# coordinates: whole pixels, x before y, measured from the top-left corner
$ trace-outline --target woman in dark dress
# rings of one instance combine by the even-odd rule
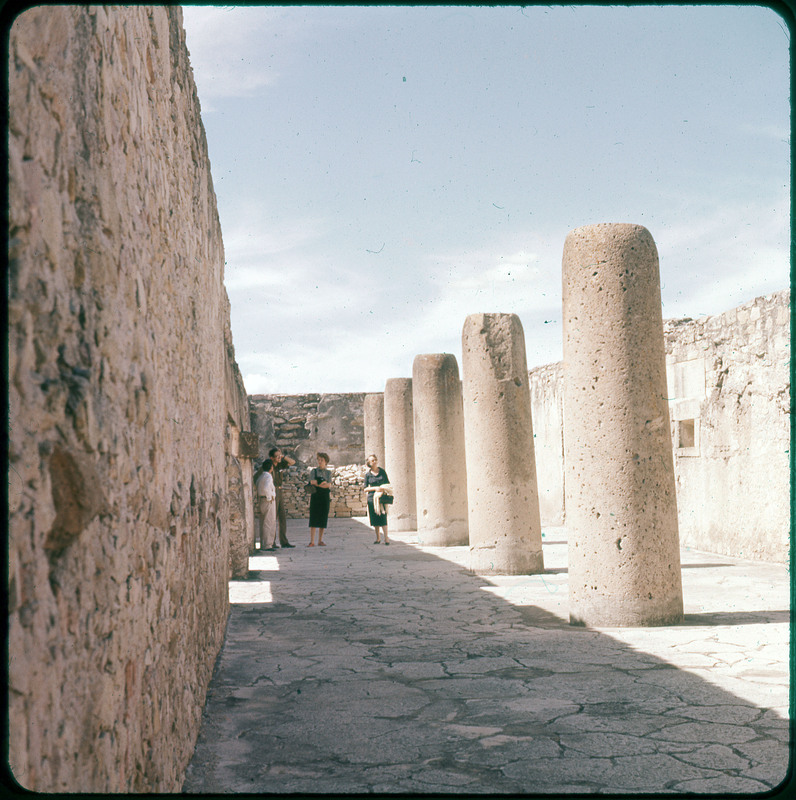
[[[376,455],[371,455],[367,458],[366,463],[369,469],[365,473],[365,490],[367,494],[368,511],[370,524],[375,528],[376,539],[374,543],[380,543],[380,531],[383,530],[385,545],[389,545],[387,525],[387,508],[383,506],[383,514],[375,513],[373,495],[379,486],[390,483],[386,471],[378,466],[378,461]]]
[[[318,466],[311,471],[310,484],[316,487],[314,492],[310,497],[309,522],[311,538],[308,547],[314,546],[316,527],[319,531],[318,538],[318,546],[325,546],[323,535],[328,523],[330,504],[331,472],[327,467],[329,460],[327,453],[320,452],[316,454]]]

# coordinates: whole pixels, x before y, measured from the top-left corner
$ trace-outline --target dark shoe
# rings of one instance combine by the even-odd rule
[[[378,539],[374,541],[373,544],[378,544],[380,543],[380,539]]]
[[[389,541],[385,541],[384,544],[386,545],[390,545],[390,542]]]
[[[291,548],[295,547],[294,545],[287,543],[280,545],[284,548]]]

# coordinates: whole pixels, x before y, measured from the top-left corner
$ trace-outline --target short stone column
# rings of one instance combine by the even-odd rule
[[[414,444],[415,452],[417,519],[418,542],[425,545],[440,546],[468,545],[468,514],[465,451],[461,385],[456,358],[450,354],[426,354],[416,356],[413,365]]]
[[[388,528],[396,532],[416,530],[417,521],[416,512],[416,487],[414,449],[413,398],[411,378],[395,378],[387,380],[384,394],[385,452],[383,465],[394,489],[394,502],[388,513]]]
[[[544,570],[528,375],[523,328],[516,314],[479,314],[468,315],[463,326],[462,343],[463,392],[469,513],[470,571],[485,574],[537,574]]]
[[[379,393],[365,394],[363,414],[365,458],[366,459],[372,454],[376,455],[381,465],[385,463],[384,393]]]
[[[644,227],[631,224],[598,224],[572,230],[566,238],[563,256],[564,418],[565,508],[569,537],[568,580],[571,623],[595,626],[644,626],[674,624],[683,620],[683,609],[674,471],[668,412],[658,258],[654,239]]]

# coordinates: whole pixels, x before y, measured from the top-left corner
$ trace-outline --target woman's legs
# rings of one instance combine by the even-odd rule
[[[325,544],[323,541],[323,535],[325,531],[325,528],[319,528],[318,541],[318,545],[321,546],[325,546]]]
[[[387,525],[383,526],[384,541],[385,545],[390,543],[388,539],[388,534]]]
[[[310,531],[311,536],[309,544],[306,546],[310,547],[314,546],[315,533],[316,529],[316,528],[312,527],[311,526]]]
[[[375,526],[374,525],[376,538],[374,543],[380,543],[380,535],[381,527],[379,526]]]

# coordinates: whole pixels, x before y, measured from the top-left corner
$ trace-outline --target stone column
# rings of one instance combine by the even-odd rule
[[[394,378],[386,381],[384,396],[385,442],[384,468],[394,489],[395,499],[389,511],[388,528],[396,532],[417,530],[416,503],[412,382],[411,378]]]
[[[419,543],[434,546],[468,545],[468,514],[464,432],[461,387],[456,359],[452,354],[428,354],[415,356],[413,367],[414,443],[416,478],[417,528]]]
[[[500,574],[530,574],[544,571],[527,365],[523,330],[519,318],[513,314],[479,314],[469,315],[465,320],[462,337],[463,389],[469,512],[470,568],[473,572]]]
[[[668,412],[658,259],[655,243],[645,227],[631,224],[598,224],[575,229],[566,237],[563,258],[564,410],[565,512],[569,538],[570,623],[597,626],[673,625],[682,621],[683,613],[675,484]]]
[[[385,461],[384,393],[373,393],[365,395],[364,402],[364,436],[365,458],[374,453],[382,466]]]

